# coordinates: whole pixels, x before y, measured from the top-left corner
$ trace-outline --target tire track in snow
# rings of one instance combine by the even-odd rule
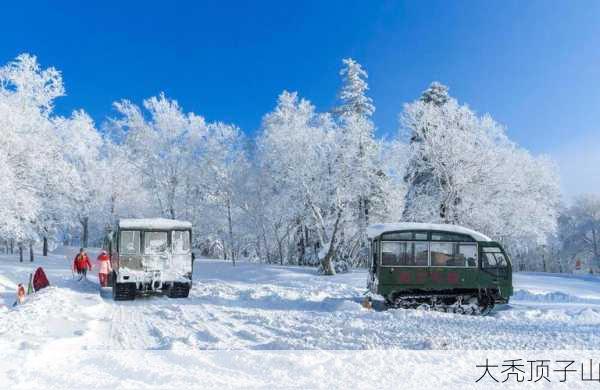
[[[355,275],[340,275],[330,278],[313,275],[305,276],[305,270],[281,267],[274,276],[268,274],[273,267],[242,264],[233,275],[228,265],[217,262],[203,264],[204,278],[198,276],[188,299],[170,299],[158,296],[142,297],[132,302],[116,302],[105,300],[109,308],[105,314],[110,320],[110,325],[98,330],[107,338],[106,347],[114,349],[366,349],[380,348],[435,349],[476,349],[595,348],[600,345],[600,337],[595,330],[600,324],[600,304],[581,307],[581,303],[561,302],[552,307],[534,302],[513,301],[510,308],[488,317],[459,316],[454,314],[408,310],[368,311],[348,297],[360,296],[359,284],[352,281]]]
[[[112,314],[109,338],[109,349],[154,349],[160,347],[160,340],[158,340],[154,331],[154,327],[150,321],[153,317],[148,315],[145,310],[141,305],[136,305],[135,301],[130,304],[125,304],[122,302],[115,302],[112,306]]]

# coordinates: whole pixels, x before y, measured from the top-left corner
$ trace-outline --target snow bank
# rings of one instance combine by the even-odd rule
[[[575,296],[559,291],[544,293],[536,293],[526,290],[515,290],[514,294],[511,299],[515,301],[541,302],[550,303],[587,303],[596,305],[600,305],[600,299],[582,298],[584,297]]]
[[[307,382],[294,376],[301,370],[309,378],[333,377],[362,378],[355,383],[367,383],[373,369],[405,375],[400,366],[432,367],[428,375],[442,378],[484,362],[467,360],[478,350],[527,350],[600,349],[600,302],[596,301],[592,292],[598,290],[599,283],[568,277],[528,274],[515,274],[517,293],[509,306],[502,307],[486,318],[415,310],[368,311],[360,305],[365,289],[366,272],[358,271],[328,277],[319,275],[311,268],[260,265],[240,262],[234,268],[230,262],[200,259],[195,262],[194,285],[189,299],[174,300],[159,296],[141,297],[132,302],[113,302],[109,293],[99,294],[94,273],[86,283],[74,280],[65,257],[71,251],[63,248],[64,254],[41,258],[32,264],[19,262],[13,257],[0,257],[0,295],[6,303],[14,301],[14,283],[26,279],[33,268],[43,265],[53,286],[29,298],[24,305],[15,308],[0,305],[0,388],[35,383],[69,385],[144,387],[164,384],[219,383],[246,388],[261,381],[299,387]],[[462,358],[445,367],[443,362],[458,353]],[[280,365],[289,360],[292,372]],[[365,365],[368,350],[376,350]],[[332,350],[346,350],[334,358]],[[73,370],[73,361],[78,362],[79,370]],[[456,350],[447,355],[442,350]],[[480,356],[494,356],[490,351]],[[403,363],[390,365],[390,360]],[[214,350],[208,354],[199,350]],[[329,379],[316,384],[328,384]]]

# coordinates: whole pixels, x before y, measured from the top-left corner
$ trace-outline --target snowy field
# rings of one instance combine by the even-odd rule
[[[83,373],[74,374],[80,382],[94,387],[157,385],[200,375],[213,386],[225,384],[239,387],[266,386],[251,378],[266,369],[286,387],[302,386],[303,369],[320,378],[319,385],[332,384],[323,365],[334,366],[350,356],[379,357],[381,365],[391,356],[421,356],[403,364],[404,369],[419,362],[426,365],[456,357],[460,350],[496,350],[553,350],[600,350],[600,279],[596,277],[525,273],[515,275],[515,295],[509,306],[499,308],[486,318],[402,309],[383,311],[366,310],[358,303],[365,289],[365,271],[326,277],[316,275],[314,269],[240,263],[235,267],[224,261],[198,260],[195,265],[194,285],[189,298],[175,300],[160,296],[138,298],[132,302],[112,302],[109,289],[100,294],[95,273],[85,282],[74,281],[70,269],[73,251],[62,249],[46,259],[39,257],[35,263],[19,263],[14,257],[0,256],[0,359],[0,385],[36,386],[53,384],[62,387],[70,385],[71,356],[83,359]],[[16,282],[27,282],[29,273],[41,264],[53,286],[30,297],[24,305],[13,308]],[[368,383],[370,373],[356,368],[351,375],[360,383]],[[297,378],[287,370],[272,371],[285,362],[298,368]],[[122,372],[133,372],[135,377],[124,380]],[[151,373],[155,371],[155,381],[145,382]],[[349,363],[339,368],[340,372],[353,365]],[[98,380],[98,369],[107,373]],[[198,350],[216,351],[198,355]],[[227,377],[236,377],[236,382],[227,381]],[[251,352],[265,349],[272,353]],[[347,350],[363,351],[352,355]],[[435,349],[435,355],[423,353]]]

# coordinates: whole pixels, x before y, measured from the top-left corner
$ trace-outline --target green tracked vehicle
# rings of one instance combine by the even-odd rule
[[[373,224],[368,230],[370,245],[370,265],[367,285],[371,293],[383,296],[387,307],[410,308],[421,308],[465,314],[487,314],[496,304],[507,303],[513,292],[512,281],[512,268],[509,258],[499,243],[476,231],[455,225],[413,223]]]

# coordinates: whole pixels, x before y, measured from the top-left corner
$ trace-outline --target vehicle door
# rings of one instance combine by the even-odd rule
[[[497,285],[510,280],[511,276],[510,264],[506,256],[499,246],[493,245],[495,246],[483,246],[481,250],[482,271],[493,278],[493,284]]]
[[[171,248],[172,258],[170,266],[170,270],[174,277],[175,278],[185,277],[191,279],[193,264],[191,246],[191,231],[187,230],[175,230],[171,232]]]

